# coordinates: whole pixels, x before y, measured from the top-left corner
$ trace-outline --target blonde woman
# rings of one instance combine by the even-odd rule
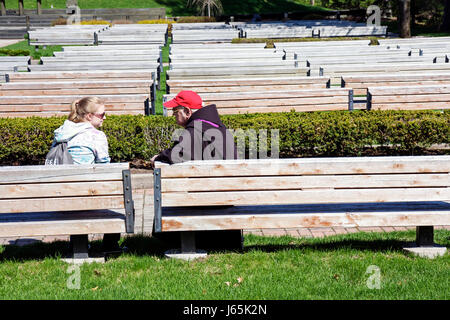
[[[104,105],[98,97],[85,97],[75,101],[71,104],[71,111],[68,118],[61,127],[55,130],[55,136],[52,146],[60,142],[67,142],[67,148],[73,159],[74,164],[110,163],[110,159],[108,151],[108,143],[106,135],[98,129],[102,126],[103,122],[106,117]]]

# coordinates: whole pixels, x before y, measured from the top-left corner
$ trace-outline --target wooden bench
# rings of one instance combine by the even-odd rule
[[[368,87],[367,101],[369,110],[412,110],[435,109],[450,109],[450,84],[448,84],[413,86],[406,86]]]
[[[80,165],[36,166],[20,166],[0,167],[0,237],[32,237],[70,235],[73,248],[73,259],[88,259],[88,234],[111,234],[134,233],[134,206],[132,195],[131,176],[128,163],[115,163],[113,164]]]
[[[182,252],[195,252],[194,237],[195,231],[285,228],[352,227],[417,227],[417,245],[433,245],[433,226],[450,225],[450,156],[398,156],[394,157],[366,157],[320,158],[192,161],[171,165],[156,162],[154,174],[155,232],[181,232]]]
[[[69,115],[71,103],[75,100],[85,95],[62,95],[34,96],[30,95],[24,96],[0,96],[0,117],[27,117],[36,116],[40,117],[67,116]],[[106,95],[100,96],[104,104],[107,115],[121,115],[125,114],[136,115],[144,115],[146,110],[150,110],[150,103],[149,94],[126,94]]]
[[[0,72],[13,71],[26,71],[29,63],[31,62],[30,56],[0,56]]]
[[[30,46],[34,46],[61,45],[78,45],[95,44],[94,32],[68,32],[66,30],[58,33],[54,32],[48,33],[44,33],[40,31],[28,31],[28,43]]]
[[[200,93],[204,105],[216,104],[219,114],[261,113],[276,112],[289,112],[293,110],[298,112],[311,111],[352,110],[354,109],[351,90],[338,88],[332,88],[328,89],[310,89],[286,91],[275,91],[267,92],[263,91],[247,92],[205,93]],[[163,100],[167,101],[174,98],[175,94],[163,95]],[[164,114],[169,116],[172,115],[172,110],[164,108]]]
[[[138,34],[137,35],[132,33],[127,35],[117,35],[105,33],[98,33],[100,34],[94,33],[95,44],[104,45],[131,44],[129,45],[138,44],[159,44],[164,45],[166,42],[166,37],[165,33],[152,35]]]
[[[72,96],[97,96],[101,98],[105,95],[107,96],[118,95],[140,95],[144,94],[148,97],[149,101],[145,102],[143,106],[143,110],[144,114],[149,115],[155,113],[152,111],[155,107],[156,93],[156,83],[152,80],[105,80],[101,81],[95,80],[74,80],[72,81],[35,81],[27,82],[23,81],[17,82],[11,82],[0,84],[0,97],[47,96],[63,96],[67,95]],[[22,111],[26,111],[26,105]],[[126,107],[123,111],[129,111]],[[120,110],[115,109],[113,113]]]
[[[103,61],[73,62],[66,61],[62,62],[55,62],[47,63],[39,65],[28,65],[28,70],[33,72],[36,71],[67,71],[90,70],[136,70],[147,69],[154,70],[151,72],[156,72],[160,70],[160,64],[155,61]]]
[[[199,93],[208,93],[239,92],[266,91],[282,91],[304,89],[311,89],[328,88],[330,85],[330,78],[324,77],[297,77],[275,78],[268,77],[270,78],[257,78],[235,79],[224,79],[204,80],[200,79],[176,80],[166,80],[166,92],[169,94],[176,94],[183,90],[190,90]]]
[[[313,30],[311,28],[301,27],[293,27],[289,28],[272,28],[274,29],[268,28],[258,29],[244,28],[240,28],[242,31],[242,37],[247,38],[269,38],[273,39],[282,38],[295,38],[312,37]]]

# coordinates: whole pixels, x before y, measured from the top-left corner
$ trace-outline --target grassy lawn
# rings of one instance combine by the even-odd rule
[[[282,299],[288,300],[307,299],[449,299],[450,260],[449,254],[432,260],[413,256],[405,253],[401,250],[404,241],[413,241],[416,232],[362,233],[319,238],[263,237],[246,235],[244,252],[211,252],[206,259],[189,262],[163,258],[163,252],[168,248],[153,238],[141,236],[126,237],[122,242],[130,251],[103,264],[82,265],[79,270],[79,288],[74,288],[76,271],[56,258],[67,253],[67,242],[57,242],[49,244],[38,243],[22,247],[10,246],[0,247],[0,299],[145,299],[158,300],[181,299],[197,300]],[[435,241],[442,245],[450,246],[450,231],[436,230]],[[99,248],[101,242],[91,242],[93,252]],[[377,287],[376,276],[380,280]]]

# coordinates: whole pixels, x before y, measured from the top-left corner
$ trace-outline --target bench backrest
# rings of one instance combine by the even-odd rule
[[[413,86],[379,87],[368,87],[368,109],[386,110],[390,109],[399,110],[403,110],[444,109],[450,109],[450,83],[446,83],[448,84]]]
[[[0,167],[0,213],[50,212],[88,210],[125,209],[126,225],[127,232],[133,232],[133,206],[131,192],[131,177],[128,163],[117,163],[113,164],[80,165],[36,166],[22,166]]]
[[[356,89],[367,89],[368,87],[385,86],[397,86],[420,85],[446,84],[450,83],[450,72],[446,73],[442,72],[425,72],[421,73],[409,73],[391,74],[369,75],[348,75],[341,77],[341,86]]]
[[[165,231],[175,230],[178,226],[170,224],[170,220],[161,221],[161,210],[165,207],[186,207],[243,206],[262,205],[269,206],[266,213],[277,212],[275,205],[306,204],[360,204],[393,202],[438,201],[450,201],[450,156],[407,156],[405,157],[367,157],[280,159],[191,161],[179,164],[169,165],[157,162],[154,174],[155,198],[155,220],[156,228]],[[200,211],[198,223],[206,223]],[[247,212],[251,215],[258,213],[254,210]],[[319,227],[320,218],[315,216]],[[203,230],[209,230],[207,226],[202,226]],[[241,225],[234,229],[242,229]],[[230,223],[224,220],[224,224]]]

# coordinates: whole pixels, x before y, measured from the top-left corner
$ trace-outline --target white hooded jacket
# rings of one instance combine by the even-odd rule
[[[52,146],[59,142],[67,142],[68,150],[72,157],[75,164],[109,163],[110,159],[108,151],[108,142],[105,133],[95,128],[88,122],[84,122],[76,123],[69,120],[66,120],[63,125],[54,131],[55,137]]]

